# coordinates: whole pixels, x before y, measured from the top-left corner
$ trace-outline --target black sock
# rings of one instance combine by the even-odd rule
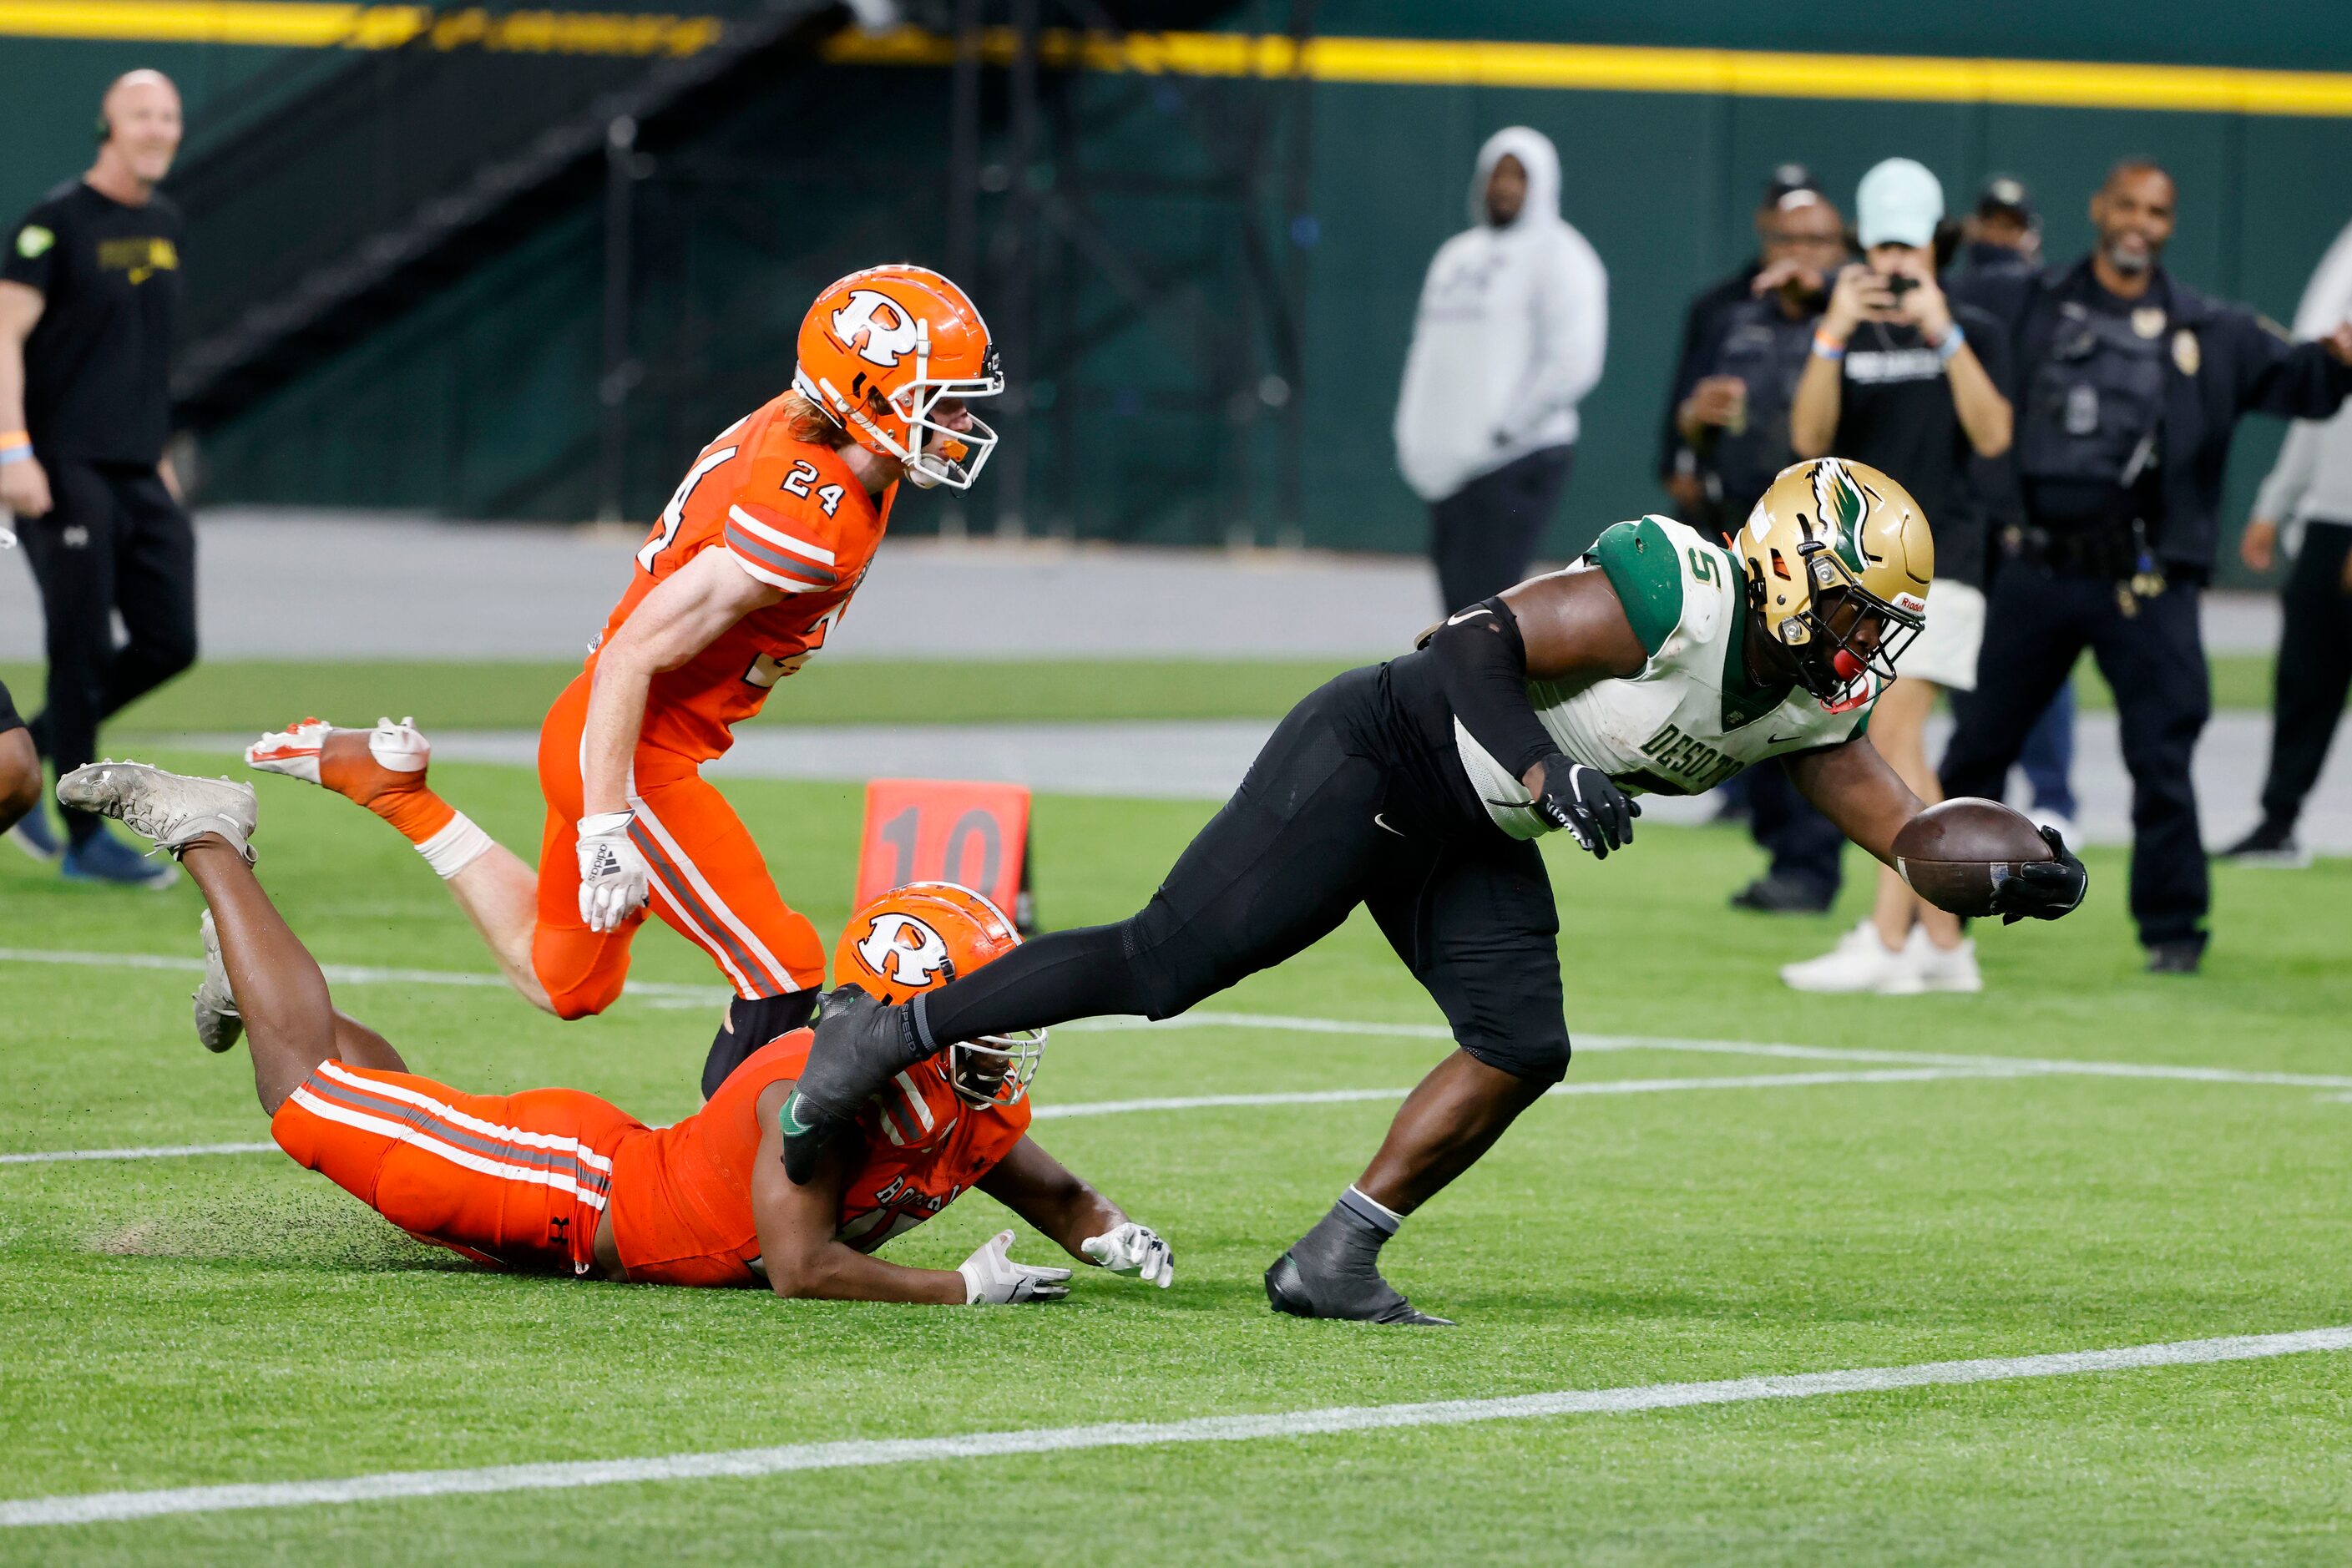
[[[816,994],[812,990],[761,998],[735,998],[730,1002],[726,1018],[713,1040],[702,1075],[701,1089],[707,1101],[739,1065],[776,1038],[805,1025],[815,1008]]]
[[[1380,1275],[1378,1262],[1381,1249],[1400,1226],[1402,1217],[1349,1186],[1322,1219],[1290,1249],[1318,1300],[1327,1309],[1401,1299]]]

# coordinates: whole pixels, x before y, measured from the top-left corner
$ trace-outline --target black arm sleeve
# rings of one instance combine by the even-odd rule
[[[1434,631],[1427,645],[1439,670],[1441,687],[1455,717],[1486,752],[1517,777],[1559,747],[1536,717],[1527,689],[1527,659],[1523,637],[1512,610],[1499,595],[1456,614]]]

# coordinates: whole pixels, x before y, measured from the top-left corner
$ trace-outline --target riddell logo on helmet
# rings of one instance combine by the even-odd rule
[[[952,969],[952,962],[946,942],[938,931],[913,916],[891,910],[874,917],[867,936],[857,944],[858,956],[869,968],[898,985],[926,986],[937,976]]]
[[[873,289],[853,289],[847,303],[833,313],[829,322],[835,335],[865,360],[885,369],[894,367],[904,355],[916,350],[920,337],[916,317],[887,296]]]

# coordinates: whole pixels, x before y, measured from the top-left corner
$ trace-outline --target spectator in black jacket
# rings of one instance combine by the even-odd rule
[[[1822,199],[1820,189],[1803,164],[1783,163],[1772,172],[1754,216],[1759,254],[1737,271],[1703,290],[1687,306],[1661,425],[1657,470],[1678,520],[1704,528],[1717,524],[1696,455],[1685,441],[1680,429],[1682,406],[1712,363],[1725,312],[1754,298],[1757,275],[1776,263],[1792,259],[1816,270],[1833,271],[1845,254],[1842,236],[1832,251],[1805,220],[1783,224],[1782,214],[1808,215]]]
[[[1844,221],[1833,205],[1810,187],[1788,190],[1769,213],[1766,264],[1748,279],[1747,295],[1719,309],[1696,362],[1699,376],[1675,412],[1676,430],[1704,497],[1694,526],[1735,530],[1783,468],[1797,460],[1788,435],[1790,407],[1831,278],[1846,258]],[[1771,857],[1765,873],[1732,897],[1735,907],[1773,913],[1819,913],[1830,908],[1840,888],[1843,832],[1798,794],[1778,763],[1748,771],[1724,788],[1727,799],[1746,805],[1755,839]]]

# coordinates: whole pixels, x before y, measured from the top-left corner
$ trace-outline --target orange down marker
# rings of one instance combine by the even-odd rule
[[[877,779],[867,784],[864,832],[855,902],[858,906],[908,881],[948,880],[982,892],[1025,930],[1033,923],[1025,905],[1027,834],[1032,793],[1024,786],[1008,784],[911,779]]]

